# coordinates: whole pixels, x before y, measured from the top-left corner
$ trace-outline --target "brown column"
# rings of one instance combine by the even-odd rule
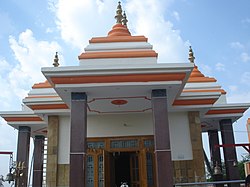
[[[239,170],[238,170],[237,166],[234,166],[234,163],[237,162],[236,150],[235,147],[223,147],[224,157],[225,162],[227,179],[230,180],[239,180],[240,178]],[[234,136],[233,131],[232,123],[231,119],[225,119],[220,121],[220,126],[222,139],[222,143],[225,144],[235,144]],[[231,184],[230,187],[238,187],[241,185],[239,184]]]
[[[37,187],[42,187],[43,175],[43,165],[44,147],[44,143],[45,137],[43,136],[35,136],[34,143],[34,156],[33,173],[33,181],[32,186]]]
[[[17,167],[22,170],[18,170],[17,174],[18,176],[16,179],[15,187],[27,187],[28,177],[29,158],[30,140],[30,131],[31,131],[30,127],[26,126],[21,126],[19,127],[18,138],[17,157],[16,162],[17,160]]]
[[[168,102],[165,88],[161,90],[152,90],[152,109],[154,124],[154,133],[155,149],[156,167],[156,171],[157,187],[173,187],[173,165],[171,157],[170,138],[169,126],[168,115],[168,108],[167,104]]]
[[[84,93],[72,93],[71,96],[71,124],[70,145],[70,187],[84,187],[85,185],[85,160],[87,145],[86,137],[87,135],[87,95]]]
[[[221,166],[221,158],[220,149],[219,147],[215,148],[215,145],[219,145],[219,143],[218,130],[210,130],[208,131],[209,143],[210,150],[211,160],[214,168],[216,166],[216,162],[220,168]]]
[[[208,132],[209,142],[210,152],[212,165],[213,167],[213,172],[215,171],[215,167],[219,167],[220,169],[220,171],[222,171],[221,156],[220,152],[220,148],[218,146],[216,149],[215,145],[219,145],[219,143],[218,130],[209,130]],[[212,177],[214,181],[218,181],[223,180],[223,174],[221,173],[214,173]],[[225,185],[223,184],[217,184],[216,187],[222,187]]]

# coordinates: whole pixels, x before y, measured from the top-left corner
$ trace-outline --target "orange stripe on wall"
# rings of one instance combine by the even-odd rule
[[[49,105],[30,105],[29,107],[33,110],[44,110],[49,109],[47,110],[52,109],[68,109],[68,106],[65,104],[51,104]]]
[[[206,115],[221,114],[226,114],[239,113],[243,113],[247,110],[245,109],[225,109],[221,110],[209,110],[206,114]]]
[[[214,89],[210,90],[184,90],[181,92],[221,92],[221,94],[226,94],[226,91],[222,89]]]
[[[51,77],[52,82],[55,84],[67,84],[96,83],[108,83],[127,82],[144,82],[163,81],[182,81],[185,77],[186,73],[178,73],[180,74],[173,73],[170,73],[166,74],[143,74],[123,75],[116,75],[96,76],[87,76],[67,77]]]
[[[114,36],[110,37],[95,37],[90,40],[89,39],[89,43],[103,43],[120,42],[147,42],[148,39],[144,36]]]
[[[8,122],[25,121],[44,121],[39,117],[4,117],[4,119]]]
[[[215,103],[217,99],[198,99],[194,100],[195,99],[191,100],[175,100],[173,104],[174,106],[178,106],[191,105],[204,105],[213,104]]]
[[[77,58],[82,59],[92,59],[109,58],[133,58],[150,57],[157,57],[158,55],[155,51],[151,50],[146,50],[148,51],[126,51],[120,52],[122,51],[116,52],[97,52],[83,53]]]

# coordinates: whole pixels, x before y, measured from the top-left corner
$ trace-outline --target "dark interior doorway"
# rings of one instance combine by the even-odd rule
[[[115,183],[117,187],[119,187],[121,184],[121,182],[127,182],[127,183],[130,187],[130,180],[131,182],[130,175],[130,170],[131,172],[130,163],[130,157],[131,153],[127,152],[119,152],[114,154],[115,160]]]

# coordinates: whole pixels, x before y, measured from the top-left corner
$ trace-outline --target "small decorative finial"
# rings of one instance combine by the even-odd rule
[[[119,0],[117,8],[116,13],[115,19],[117,20],[116,23],[118,23],[122,24],[122,18],[123,20],[122,11],[121,3]]]
[[[127,26],[127,21],[128,23],[127,17],[125,11],[124,11],[123,15],[122,24],[125,26]]]
[[[58,61],[59,63],[58,52],[56,52],[53,65],[54,67],[58,67],[59,65],[59,64]]]
[[[193,51],[191,46],[189,46],[189,58],[188,58],[190,62],[190,63],[194,63],[195,58],[194,55]]]

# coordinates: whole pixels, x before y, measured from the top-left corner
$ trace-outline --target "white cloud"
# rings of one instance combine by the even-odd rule
[[[13,50],[14,55],[16,59],[19,63],[13,70],[16,74],[22,76],[26,79],[26,78],[31,80],[29,81],[33,84],[35,82],[40,81],[45,79],[40,71],[40,68],[43,67],[48,66],[52,66],[53,62],[54,55],[56,51],[61,51],[61,48],[57,42],[39,41],[33,36],[33,32],[31,30],[27,29],[26,31],[21,33],[17,41],[13,36],[10,36],[9,40],[11,49]]]
[[[25,32],[21,32],[17,41],[12,35],[9,39],[10,46],[12,50],[17,63],[15,66],[11,65],[4,59],[0,59],[0,67],[1,65],[0,74],[0,88],[1,92],[0,96],[1,110],[12,110],[18,106],[17,103],[20,103],[22,99],[26,96],[31,87],[35,83],[40,82],[45,80],[45,78],[40,71],[41,67],[48,66],[52,66],[53,61],[55,52],[60,50],[60,46],[55,42],[39,41],[34,38],[32,31],[27,29]]]
[[[216,68],[214,68],[218,71],[225,71],[225,65],[222,63],[216,63],[215,67],[216,65]]]
[[[250,72],[244,72],[241,77],[241,83],[243,83],[249,86],[250,86]]]
[[[177,11],[173,11],[172,16],[178,21],[180,21],[180,16],[178,12]]]
[[[62,39],[76,47],[82,49],[86,46],[89,39],[94,36],[105,36],[114,24],[115,22],[114,17],[116,9],[117,3],[116,1],[110,0],[101,1],[99,0],[94,1],[92,0],[81,0],[83,1],[76,0],[68,1],[62,0],[58,0],[58,3],[52,8],[56,16],[56,23],[61,33]]]
[[[165,1],[163,0],[145,0],[143,3],[137,0],[128,0],[122,4],[123,9],[127,12],[128,21],[128,26],[131,32],[135,35],[144,35],[149,38],[149,42],[153,44],[155,49],[159,54],[159,62],[182,62],[187,61],[188,55],[188,46],[185,41],[183,41],[178,30],[173,29],[172,23],[164,19],[164,14],[172,0]],[[108,32],[115,23],[114,17],[117,5],[117,2],[112,0],[85,0],[81,1],[77,0],[67,1],[63,0],[59,0],[57,4],[53,6],[52,11],[53,10],[56,16],[56,23],[61,34],[62,39],[76,47],[82,50],[86,46],[89,39],[96,36],[106,36]]]
[[[244,49],[244,45],[239,42],[231,42],[230,45],[232,48],[237,49]]]
[[[246,62],[250,61],[250,55],[248,53],[244,52],[242,53],[241,53],[240,57],[242,58],[240,59],[244,62]]]
[[[188,57],[188,46],[187,42],[183,41],[178,30],[175,30],[172,23],[168,21],[164,18],[164,13],[171,2],[172,1],[149,0],[142,2],[135,0],[131,0],[127,2],[126,7],[131,18],[133,18],[132,23],[132,28],[136,35],[144,35],[149,38],[149,42],[153,44],[156,51],[159,55],[159,59],[158,62],[186,62]]]
[[[0,58],[0,68],[1,66],[0,71],[0,76],[2,76],[2,75],[7,73],[5,72],[9,72],[11,70],[11,66],[5,59],[1,58]]]

